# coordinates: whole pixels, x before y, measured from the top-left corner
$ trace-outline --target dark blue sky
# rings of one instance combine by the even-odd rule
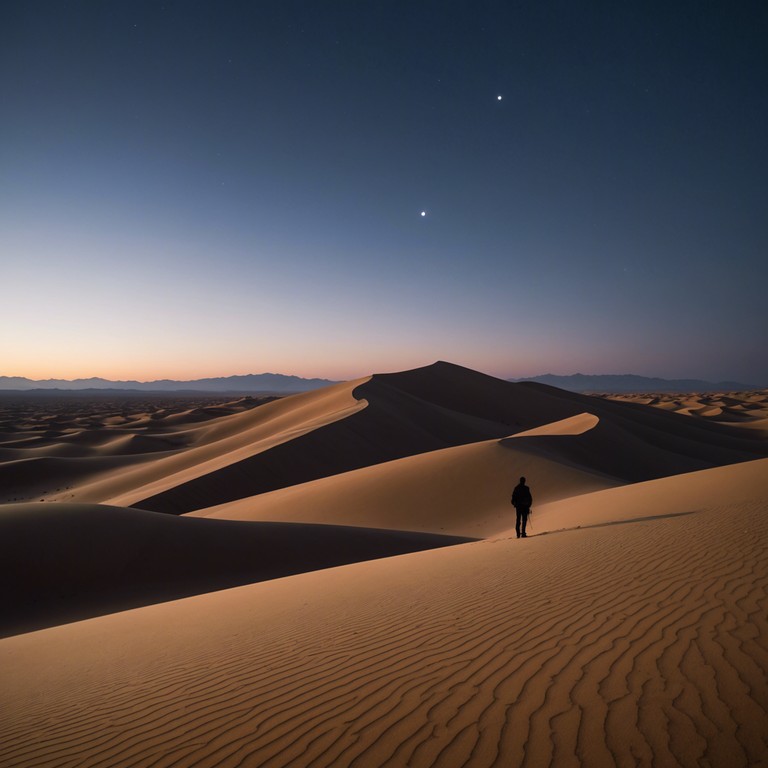
[[[447,359],[499,375],[625,372],[767,383],[768,175],[768,7],[765,3],[383,2],[60,2],[5,2],[0,11],[0,229],[6,306],[18,323],[0,330],[1,374],[34,376],[189,377],[270,370],[342,378]]]

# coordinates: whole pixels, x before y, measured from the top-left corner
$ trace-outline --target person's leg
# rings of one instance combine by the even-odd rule
[[[529,510],[525,509],[521,511],[522,526],[521,527],[521,537],[527,537],[526,530],[527,521],[528,517],[528,511]]]
[[[521,535],[521,510],[516,508],[516,523],[515,528],[518,539]]]

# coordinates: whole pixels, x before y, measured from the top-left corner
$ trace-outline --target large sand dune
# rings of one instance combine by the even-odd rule
[[[4,668],[0,760],[7,766],[292,765],[296,766],[683,765],[745,766],[762,764],[768,753],[768,597],[768,513],[764,499],[723,506],[742,481],[729,466],[719,477],[709,507],[689,514],[552,534],[519,541],[507,537],[306,574],[121,613],[0,641]],[[653,493],[659,481],[593,494],[593,521],[602,520],[601,494]]]
[[[6,501],[40,500],[104,503],[175,513],[183,513],[421,453],[512,435],[587,412],[600,418],[599,430],[590,439],[606,438],[597,447],[586,446],[588,470],[635,481],[764,456],[766,441],[756,432],[702,420],[686,420],[657,409],[569,393],[543,385],[510,383],[444,362],[412,371],[374,376],[232,412],[223,406],[129,416],[123,411],[98,421],[58,417],[59,432],[38,434],[12,432],[0,446],[7,458],[0,466],[0,488],[6,489]],[[583,464],[578,455],[567,460]]]
[[[439,450],[376,465],[189,513],[193,516],[235,520],[279,520],[297,522],[327,522],[333,520],[339,524],[434,532],[483,537],[508,528],[513,509],[510,504],[511,478],[523,475],[536,478],[538,504],[620,484],[619,480],[584,466],[579,467],[529,449],[528,444],[534,435],[527,431],[523,436],[502,441],[492,440]],[[557,430],[562,440],[577,439],[586,422],[593,429],[597,422],[596,418],[578,416],[541,429],[546,433]],[[578,435],[567,434],[574,429]]]
[[[673,414],[573,394],[542,385],[512,384],[443,362],[413,371],[375,376],[340,391],[359,402],[328,418],[320,418],[299,434],[243,458],[228,456],[226,465],[186,479],[161,492],[134,502],[131,496],[106,500],[164,512],[181,513],[262,493],[420,453],[511,435],[588,411],[600,417],[600,432],[613,430],[611,455],[607,455],[605,441],[587,462],[594,463],[598,454],[609,470],[627,480],[643,480],[684,471],[690,471],[765,455],[765,442],[718,424],[683,421]],[[627,445],[624,455],[613,457],[613,451]]]
[[[527,476],[533,485],[536,507],[562,499],[567,504],[573,497],[600,489],[695,470],[707,463],[733,459],[732,449],[698,442],[683,428],[676,435],[665,422],[663,431],[659,426],[636,425],[640,415],[633,409],[628,416],[581,414],[498,441],[493,440],[426,453],[207,508],[189,514],[223,519],[337,523],[474,536],[487,536],[509,528],[511,487],[519,476]]]
[[[0,642],[0,766],[406,766],[613,765],[754,766],[768,762],[768,439],[763,392],[666,398],[593,398],[534,384],[512,384],[443,362],[421,369],[367,378],[280,400],[149,404],[142,410],[102,401],[99,406],[5,407],[0,414],[0,499],[46,502],[0,505],[0,575],[3,609]],[[514,538],[510,492],[519,475],[528,477],[536,498],[528,540]]]

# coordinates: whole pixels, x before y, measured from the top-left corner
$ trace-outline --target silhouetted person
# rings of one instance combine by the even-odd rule
[[[528,517],[532,503],[532,497],[530,489],[525,483],[525,477],[521,477],[518,485],[514,488],[511,501],[516,511],[516,526],[515,526],[517,537],[526,537],[526,528]]]

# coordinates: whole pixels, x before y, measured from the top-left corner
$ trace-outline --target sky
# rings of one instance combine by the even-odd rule
[[[671,378],[693,377],[768,385],[768,141],[768,4],[761,2],[526,2],[357,0],[40,2],[25,0],[0,5],[0,266],[3,318],[0,328],[0,374],[45,378],[181,379],[266,372],[344,379],[447,360],[502,377],[576,373],[630,373]]]

